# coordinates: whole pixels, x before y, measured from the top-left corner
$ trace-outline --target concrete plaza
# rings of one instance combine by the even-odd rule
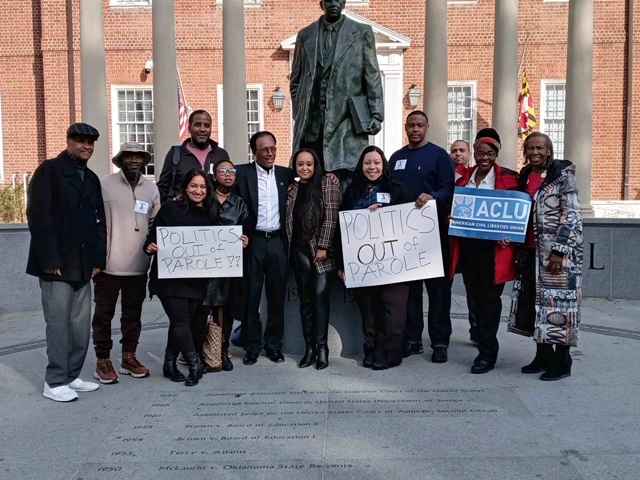
[[[640,301],[586,300],[583,305],[583,330],[580,347],[574,351],[573,377],[548,384],[518,371],[531,359],[535,345],[529,340],[512,335],[501,325],[501,352],[496,370],[484,375],[471,375],[468,370],[476,350],[468,343],[464,296],[454,295],[454,331],[448,364],[433,365],[426,355],[408,358],[401,367],[379,373],[361,368],[356,358],[333,357],[329,370],[297,369],[297,356],[288,356],[285,364],[275,365],[262,356],[254,367],[243,367],[239,350],[234,350],[234,372],[207,374],[199,386],[188,388],[161,378],[161,363],[166,333],[166,319],[157,301],[146,304],[139,358],[152,369],[152,377],[140,381],[124,376],[117,385],[108,385],[69,404],[58,404],[41,397],[45,360],[43,319],[40,312],[11,313],[0,316],[0,479],[286,479],[483,479],[634,480],[640,477],[640,377],[638,373],[640,338]],[[92,352],[87,359],[84,375],[90,377],[95,363]],[[111,358],[119,357],[119,345]]]

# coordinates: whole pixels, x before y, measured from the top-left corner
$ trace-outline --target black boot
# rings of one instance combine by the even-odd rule
[[[193,386],[197,385],[201,377],[200,372],[202,368],[201,363],[202,363],[199,356],[196,352],[190,352],[183,355],[187,363],[188,368],[189,372],[187,377],[185,380],[185,386]]]
[[[163,368],[163,376],[169,379],[174,382],[181,382],[185,381],[185,377],[180,371],[177,366],[177,354],[167,351],[165,353]]]
[[[317,350],[315,345],[308,343],[306,343],[305,347],[305,351],[303,356],[299,362],[298,365],[299,368],[306,368],[310,366],[315,362],[317,355]]]
[[[317,345],[317,358],[315,368],[318,370],[326,369],[329,365],[329,352],[328,348],[326,344],[322,345]]]
[[[551,359],[554,354],[552,345],[544,343],[536,343],[536,354],[532,362],[520,369],[523,374],[533,374],[545,371],[549,368]]]
[[[553,361],[547,371],[540,376],[540,380],[547,381],[556,381],[571,375],[572,360],[570,354],[570,347],[566,345],[556,345],[556,349],[553,355]]]
[[[373,349],[369,348],[365,345],[363,351],[364,349],[364,357],[362,362],[362,366],[366,368],[372,368],[373,366],[374,360]]]
[[[204,360],[203,354],[202,353],[198,353],[199,363],[197,372],[198,374],[198,378],[201,379],[208,370],[207,369],[207,365]]]

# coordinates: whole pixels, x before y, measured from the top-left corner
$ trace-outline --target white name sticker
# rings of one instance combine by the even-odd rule
[[[406,167],[407,159],[400,159],[396,161],[394,168],[394,170],[404,170]]]
[[[148,214],[150,206],[148,202],[140,200],[136,200],[135,206],[134,208],[134,212],[137,213],[145,215]]]
[[[384,204],[389,204],[391,200],[390,198],[390,194],[388,193],[377,193],[376,195],[376,199],[377,203]]]

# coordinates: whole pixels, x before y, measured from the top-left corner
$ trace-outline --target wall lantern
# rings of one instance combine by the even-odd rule
[[[420,89],[416,84],[412,84],[408,92],[409,105],[413,108],[415,109],[420,103],[422,95],[422,93]]]
[[[271,98],[274,107],[276,111],[280,111],[283,110],[286,98],[285,94],[280,87],[277,87]]]

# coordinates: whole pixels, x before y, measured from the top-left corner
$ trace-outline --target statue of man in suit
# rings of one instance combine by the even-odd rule
[[[322,17],[299,32],[297,36],[291,75],[290,87],[295,125],[293,148],[309,147],[315,150],[323,161],[325,171],[349,175],[356,166],[360,153],[369,143],[368,136],[379,133],[384,117],[384,105],[381,78],[376,55],[374,34],[369,26],[354,21],[342,14],[347,0],[321,0],[320,5],[324,13]]]

